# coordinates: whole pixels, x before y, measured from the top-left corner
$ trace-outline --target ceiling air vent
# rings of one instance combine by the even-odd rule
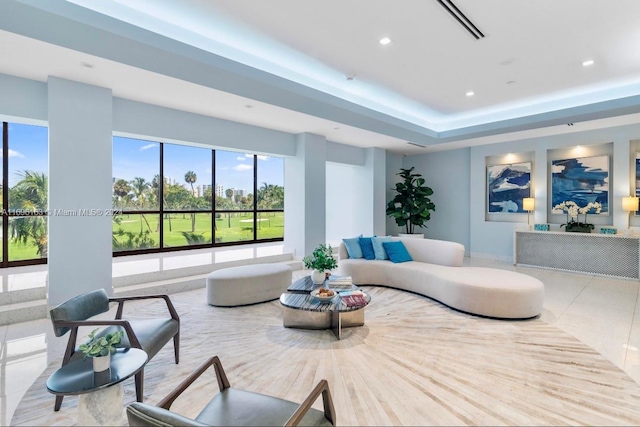
[[[451,0],[437,0],[439,4],[449,12],[470,34],[477,39],[484,38],[484,34],[465,16]]]
[[[411,142],[407,142],[407,144],[421,148],[426,148],[426,146],[425,146]]]

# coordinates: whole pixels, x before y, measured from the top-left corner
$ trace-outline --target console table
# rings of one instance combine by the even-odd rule
[[[544,231],[514,231],[514,264],[549,268],[625,278],[640,279],[640,236],[615,235],[584,233]]]

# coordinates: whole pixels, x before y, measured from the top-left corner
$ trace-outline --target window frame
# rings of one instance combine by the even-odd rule
[[[242,245],[283,241],[284,237],[258,239],[257,221],[260,213],[273,212],[284,212],[284,207],[280,209],[258,209],[257,191],[258,187],[258,156],[253,154],[253,209],[234,210],[224,209],[217,209],[215,200],[216,194],[216,149],[211,148],[211,165],[212,177],[211,181],[212,197],[211,208],[205,210],[181,209],[183,210],[165,209],[164,204],[164,185],[159,185],[158,194],[159,210],[132,210],[122,209],[120,214],[125,215],[143,214],[158,215],[160,221],[159,232],[159,242],[157,248],[151,248],[116,251],[112,251],[113,257],[178,251]],[[211,243],[165,247],[164,236],[164,214],[190,214],[192,213],[201,214],[211,214]],[[249,213],[253,215],[253,239],[227,242],[216,242],[215,220],[218,213],[222,214],[229,213]],[[165,142],[155,141],[149,142],[156,142],[160,145],[159,156],[160,167],[159,172],[160,183],[164,183],[164,150]]]

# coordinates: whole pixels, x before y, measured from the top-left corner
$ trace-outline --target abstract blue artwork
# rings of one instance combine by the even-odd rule
[[[495,165],[491,165],[487,166],[487,207],[488,213],[527,213],[523,210],[522,199],[530,197],[531,173],[531,162],[524,162],[522,163]]]
[[[598,202],[602,205],[601,214],[608,214],[609,184],[609,155],[558,160],[552,160],[552,207],[566,201],[572,201],[582,208],[591,202]]]

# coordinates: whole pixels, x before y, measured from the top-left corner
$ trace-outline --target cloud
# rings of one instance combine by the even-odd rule
[[[270,158],[267,156],[261,155],[257,155],[257,158],[260,160],[266,161]]]
[[[243,171],[252,170],[253,168],[254,167],[249,165],[243,164],[238,164],[238,165],[232,168],[233,169],[237,171]]]
[[[246,160],[246,157],[237,157],[237,158],[238,161],[242,161]]]
[[[260,155],[256,155],[256,157],[260,160],[264,160],[264,161],[268,160],[269,157],[268,156]],[[244,157],[249,158],[253,158],[254,155],[252,154],[248,154],[248,153],[244,155],[246,156]]]
[[[152,143],[145,145],[141,147],[140,146],[140,151],[143,151],[152,148],[157,147],[160,145],[157,143]]]
[[[15,150],[9,149],[9,158],[13,157],[17,157],[24,158],[26,157],[21,153]],[[2,156],[2,150],[0,150],[0,159]]]

